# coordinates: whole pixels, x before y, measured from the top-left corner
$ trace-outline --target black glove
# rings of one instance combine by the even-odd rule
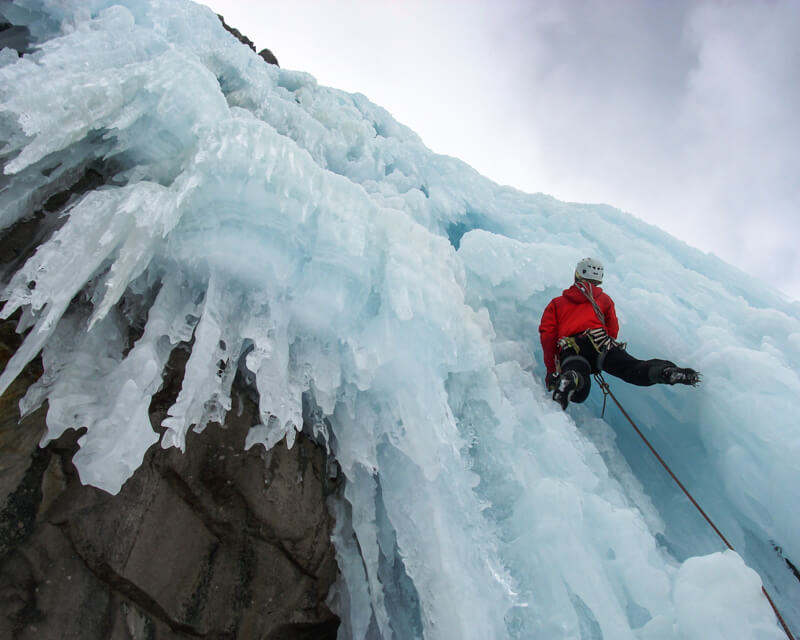
[[[546,376],[545,381],[546,387],[548,391],[553,391],[555,388],[557,380],[559,376],[556,372],[549,372]]]

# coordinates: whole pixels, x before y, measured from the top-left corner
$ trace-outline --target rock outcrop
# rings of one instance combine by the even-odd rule
[[[255,44],[247,36],[243,34],[237,29],[227,24],[223,16],[217,13],[217,15],[224,28],[235,37],[243,44],[249,47],[253,52],[257,51]],[[277,59],[270,49],[264,48],[257,54],[268,63],[273,65],[280,66]]]
[[[325,500],[336,488],[324,450],[301,435],[291,450],[281,443],[267,453],[261,446],[245,452],[244,438],[255,417],[256,407],[239,385],[234,401],[241,409],[231,413],[226,425],[211,425],[202,433],[188,434],[186,452],[153,446],[144,462],[116,496],[82,484],[71,461],[80,434],[72,431],[41,449],[38,444],[44,432],[44,407],[19,422],[18,400],[41,372],[41,364],[31,363],[0,401],[0,638],[106,639],[227,638],[288,640],[335,638],[339,622],[324,603],[338,571],[330,538],[333,524]],[[170,374],[163,389],[154,399],[150,410],[153,424],[158,425],[178,391]],[[18,339],[9,321],[0,327],[0,369],[14,350]],[[176,374],[182,365],[171,361]]]

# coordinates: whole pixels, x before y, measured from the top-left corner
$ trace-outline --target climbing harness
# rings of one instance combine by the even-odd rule
[[[627,343],[620,343],[615,340],[602,328],[588,329],[580,334],[560,338],[557,343],[558,355],[556,359],[556,372],[561,373],[565,364],[570,361],[579,360],[586,362],[590,371],[595,370],[602,371],[604,361],[609,349],[613,347],[625,348]],[[589,358],[581,355],[581,350],[577,340],[578,337],[586,337],[597,352],[597,359],[591,358],[596,364],[593,366]],[[567,348],[574,352],[561,359],[560,354]]]
[[[583,335],[587,337],[598,352],[603,353],[616,344],[616,342],[608,333],[604,328],[595,328],[586,330]]]
[[[600,372],[594,376],[597,383],[603,391],[603,417],[605,410],[607,396],[611,398],[645,444],[698,511],[719,537],[730,550],[735,551],[733,547],[673,472],[632,419],[611,391]],[[789,640],[795,640],[785,621],[763,585],[761,590],[767,599]]]

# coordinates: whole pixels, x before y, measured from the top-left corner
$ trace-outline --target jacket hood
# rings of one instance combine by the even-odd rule
[[[563,296],[569,300],[570,302],[577,303],[588,301],[586,297],[580,289],[574,284],[563,292]],[[587,282],[586,284],[596,301],[603,292],[602,288],[598,285],[593,285]]]

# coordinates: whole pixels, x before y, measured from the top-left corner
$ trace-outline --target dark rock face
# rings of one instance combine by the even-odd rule
[[[19,55],[31,52],[30,47],[31,40],[29,30],[22,26],[13,25],[5,20],[0,10],[0,49],[7,48],[13,49],[17,51]]]
[[[277,66],[280,66],[277,59],[271,51],[271,50],[266,48],[262,50],[257,54],[270,64],[273,64]]]
[[[106,639],[226,638],[288,640],[335,638],[339,622],[324,603],[338,571],[330,538],[333,522],[325,504],[336,483],[328,477],[325,451],[301,435],[290,451],[281,443],[268,453],[261,446],[244,452],[243,441],[257,409],[242,390],[233,403],[242,402],[242,412],[232,412],[225,426],[211,425],[202,433],[188,435],[186,453],[153,447],[138,470],[115,496],[81,484],[71,460],[80,433],[69,432],[43,449],[37,446],[44,431],[44,408],[19,422],[17,401],[41,371],[34,362],[0,400],[0,638]],[[151,410],[152,423],[158,426],[175,393],[168,376],[164,391],[154,398]],[[2,323],[0,369],[17,345],[10,323]]]
[[[235,37],[243,44],[247,46],[255,52],[256,50],[255,44],[246,36],[237,29],[227,24],[223,16],[219,14],[216,14],[225,29]],[[265,48],[257,54],[261,57],[268,63],[280,66],[277,59],[269,49]]]

